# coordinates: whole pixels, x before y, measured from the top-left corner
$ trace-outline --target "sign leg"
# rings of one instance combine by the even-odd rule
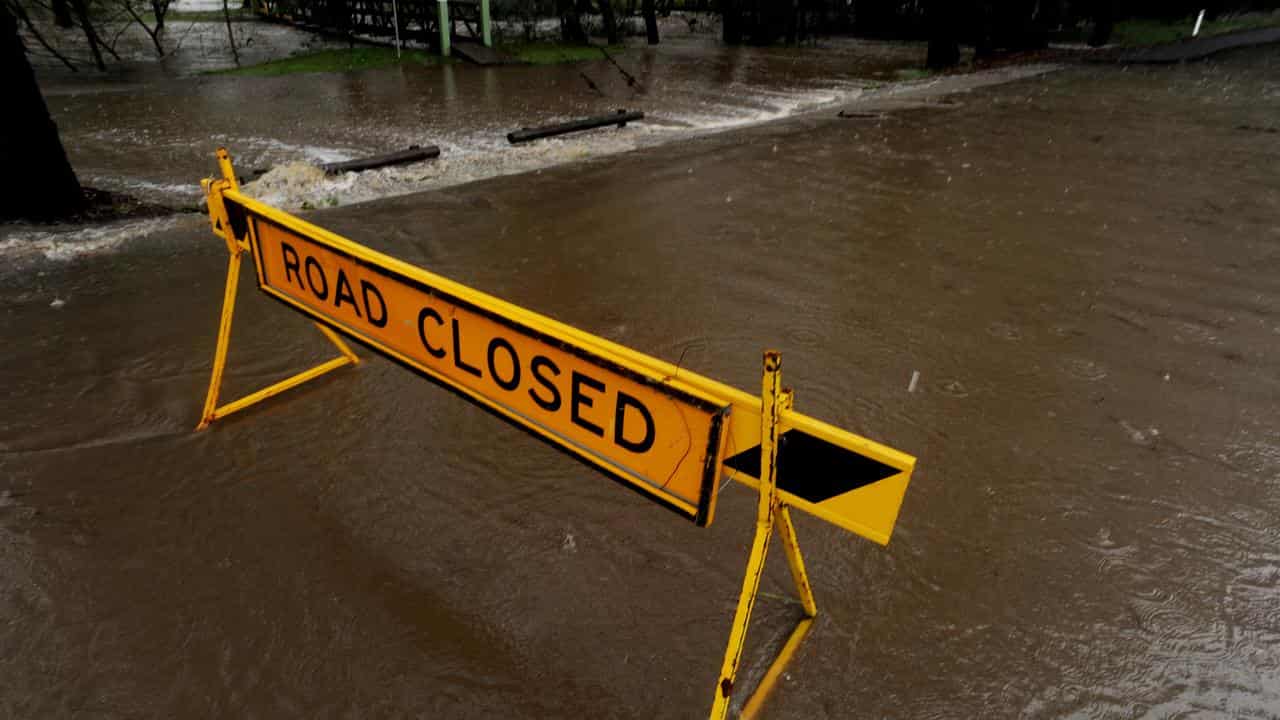
[[[720,674],[710,715],[711,720],[721,720],[727,717],[731,697],[740,663],[751,613],[756,600],[772,533],[777,502],[776,469],[779,412],[783,403],[780,382],[781,359],[779,352],[769,351],[764,354],[764,369],[762,385],[761,470],[756,530],[746,572]]]
[[[225,149],[219,148],[216,156],[224,178],[221,182],[207,181],[203,185],[208,194],[211,219],[217,232],[220,227],[230,255],[220,324],[210,384],[197,430],[205,429],[216,420],[343,366],[359,364],[358,358],[337,333],[317,322],[316,326],[340,352],[340,356],[220,407],[218,401],[228,353],[242,257],[248,249],[248,243],[236,238],[222,199],[222,190],[238,188],[230,157]]]
[[[793,630],[786,643],[765,674],[744,707],[741,716],[744,720],[755,718],[810,630],[817,613],[816,603],[809,581],[788,507],[780,504],[776,512],[777,528],[785,550],[797,592],[804,610],[804,616]]]
[[[240,252],[230,254],[222,311],[211,379],[201,419],[196,429],[200,430],[206,428],[215,418],[218,398],[229,345],[232,322],[240,272],[241,258]]]
[[[803,606],[806,618],[811,619],[817,616],[816,603],[800,549],[795,529],[788,506],[780,505],[777,512],[778,530],[784,546],[789,565],[796,588],[797,594]]]

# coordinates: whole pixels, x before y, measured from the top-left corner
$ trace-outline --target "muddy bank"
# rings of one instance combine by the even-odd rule
[[[1256,49],[1192,66],[1143,70],[1075,69],[958,96],[952,104],[857,120],[811,116],[520,175],[310,214],[310,218],[381,250],[741,387],[754,386],[761,348],[780,347],[800,409],[916,453],[921,461],[893,543],[884,550],[802,517],[799,524],[822,614],[767,713],[773,717],[1016,717],[1175,715],[1267,716],[1280,702],[1277,400],[1278,156],[1274,135],[1237,129],[1275,124],[1280,54]],[[357,715],[687,717],[705,712],[739,584],[754,504],[745,492],[729,487],[711,530],[690,527],[457,399],[376,358],[203,434],[192,434],[209,368],[225,252],[205,228],[181,226],[118,252],[0,276],[0,333],[14,341],[0,358],[6,392],[0,429],[0,646],[0,709],[12,716],[315,716]],[[246,390],[323,356],[323,343],[303,321],[249,294],[238,313],[228,391]],[[749,646],[744,683],[753,682],[794,618],[785,563],[773,558]]]

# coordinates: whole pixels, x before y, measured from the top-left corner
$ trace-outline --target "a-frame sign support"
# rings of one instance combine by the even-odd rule
[[[780,536],[804,615],[740,711],[742,717],[755,717],[811,628],[818,611],[789,510],[804,512],[883,545],[889,541],[916,458],[793,411],[793,392],[781,386],[781,356],[776,350],[764,353],[761,395],[739,391],[506,302],[353,242],[240,193],[228,153],[218,150],[221,178],[203,181],[213,232],[224,239],[230,256],[212,377],[198,430],[223,417],[341,367],[360,362],[342,338],[347,337],[445,387],[702,526],[711,524],[719,480],[726,475],[759,493],[754,537],[711,709],[712,720],[728,717],[750,621],[774,531]],[[251,252],[261,291],[310,318],[340,352],[340,356],[221,407],[218,398],[226,361],[243,254]],[[362,306],[357,308],[353,287],[360,287]],[[331,303],[326,276],[335,278]],[[597,415],[578,415],[595,407]]]
[[[764,353],[761,405],[761,464],[756,529],[744,579],[710,715],[711,720],[721,720],[727,717],[752,611],[757,597],[768,551],[775,525],[782,540],[794,583],[805,614],[742,709],[741,718],[751,718],[755,716],[808,632],[817,613],[816,603],[807,574],[789,509],[781,500],[777,485],[780,414],[791,409],[794,396],[792,390],[781,388],[781,355],[773,350]]]
[[[343,366],[358,364],[359,359],[345,342],[333,331],[320,323],[314,323],[323,335],[336,346],[341,354],[333,359],[219,407],[218,400],[230,342],[231,331],[243,254],[249,251],[248,245],[237,238],[220,194],[210,192],[210,184],[217,183],[226,189],[238,190],[238,183],[228,153],[220,148],[217,155],[223,179],[202,181],[210,204],[209,212],[213,231],[224,238],[229,252],[229,258],[222,310],[211,378],[198,430],[206,428],[214,421],[257,403]]]

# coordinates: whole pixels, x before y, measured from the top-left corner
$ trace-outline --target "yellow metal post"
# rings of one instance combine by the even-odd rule
[[[777,351],[766,351],[764,355],[764,368],[762,385],[761,442],[761,458],[760,485],[756,529],[748,564],[720,674],[710,715],[712,720],[721,720],[727,716],[752,610],[756,599],[771,538],[777,502],[776,469],[778,422],[782,400],[780,384],[781,357]]]
[[[781,505],[777,510],[777,527],[785,549],[789,565],[799,598],[803,606],[806,617],[811,619],[817,616],[817,610],[816,603],[800,549],[795,529],[789,509],[786,505]]]
[[[221,197],[222,191],[227,189],[238,190],[238,184],[229,155],[225,149],[219,148],[216,155],[223,180],[205,181],[204,186],[209,196],[209,210],[215,227],[221,227],[228,246],[229,261],[217,342],[210,383],[200,421],[196,429],[201,431],[216,420],[343,366],[358,364],[359,360],[347,344],[332,330],[318,322],[314,325],[340,350],[341,356],[220,407],[217,405],[228,352],[242,259],[248,248],[246,239],[236,238]]]
[[[762,394],[761,479],[756,532],[742,592],[737,609],[711,715],[712,720],[720,720],[726,717],[745,641],[745,636],[758,590],[771,535],[775,526],[782,540],[797,593],[803,607],[804,615],[744,706],[740,717],[748,719],[756,717],[763,704],[811,628],[817,609],[789,509],[779,498],[777,488],[778,418],[780,413],[792,408],[794,397],[792,389],[780,389],[780,356],[775,352],[766,352]]]
[[[804,616],[793,630],[786,643],[768,669],[744,707],[740,717],[746,720],[755,718],[810,630],[817,613],[816,602],[809,582],[789,509],[786,505],[779,505],[775,513],[777,529],[784,546],[795,585],[804,610]]]
[[[241,252],[237,251],[230,254],[220,323],[211,378],[201,419],[196,429],[200,430],[205,428],[215,419],[218,398],[227,355],[241,264]]]

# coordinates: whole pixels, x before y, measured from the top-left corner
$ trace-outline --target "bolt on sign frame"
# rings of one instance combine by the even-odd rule
[[[485,294],[367,248],[242,194],[228,153],[218,149],[221,178],[203,180],[213,232],[225,239],[230,258],[222,313],[209,390],[198,430],[221,418],[333,370],[360,362],[342,338],[349,338],[464,397],[703,527],[712,523],[720,479],[733,479],[759,493],[754,540],[711,710],[713,720],[727,716],[773,530],[777,529],[805,615],[741,709],[742,717],[754,717],[809,630],[818,611],[789,509],[796,509],[881,544],[888,544],[916,458],[793,411],[793,391],[781,387],[781,358],[777,352],[765,352],[761,395],[751,395]],[[309,318],[339,350],[340,356],[224,406],[217,403],[227,356],[241,259],[251,253],[260,291]]]

